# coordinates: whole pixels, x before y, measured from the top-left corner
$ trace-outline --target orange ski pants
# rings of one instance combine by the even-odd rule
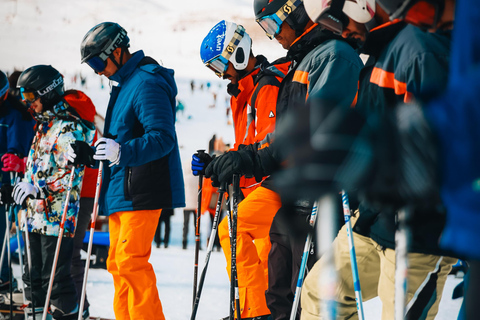
[[[107,262],[107,270],[112,274],[115,288],[114,305],[114,312],[117,320],[165,320],[156,285],[156,277],[152,266],[149,262],[152,244],[159,217],[162,209],[157,210],[145,210],[117,212],[109,216],[110,247]]]
[[[275,215],[281,206],[280,198],[278,194],[264,187],[259,187],[249,194],[238,206],[237,229],[237,250],[236,255],[237,273],[240,300],[241,318],[250,318],[271,314],[266,303],[265,292],[268,286],[265,269],[267,262],[266,257],[260,260],[259,253],[262,255],[268,254],[270,243],[268,236],[273,219]],[[220,242],[227,260],[227,270],[230,277],[231,253],[227,217],[222,220],[219,226],[219,234]],[[258,249],[255,244],[262,244]],[[265,248],[266,241],[268,247]]]

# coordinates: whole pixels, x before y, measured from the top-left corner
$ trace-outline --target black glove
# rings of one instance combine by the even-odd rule
[[[14,203],[14,201],[12,195],[13,190],[13,186],[12,186],[8,184],[3,184],[1,188],[0,189],[0,204],[5,205],[9,205]]]
[[[252,153],[245,150],[238,151],[230,151],[225,154],[214,159],[207,167],[205,171],[205,177],[211,178],[212,184],[219,182],[225,182],[230,183],[234,174],[252,176],[254,171],[254,161]]]
[[[211,162],[215,156],[215,154],[212,158],[208,153],[202,152],[198,152],[192,155],[192,157],[191,166],[192,172],[194,176],[203,175],[205,175],[205,170],[206,168]]]
[[[76,166],[80,165],[84,165],[88,167],[94,167],[96,162],[93,157],[95,153],[94,149],[90,145],[83,141],[77,140],[69,146],[72,148],[68,150],[67,155],[68,163]]]

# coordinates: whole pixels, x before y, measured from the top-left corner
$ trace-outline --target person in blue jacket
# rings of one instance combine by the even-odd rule
[[[5,205],[12,191],[10,176],[10,172],[19,173],[23,174],[25,170],[24,158],[28,153],[33,137],[34,120],[28,112],[26,107],[14,96],[9,92],[9,82],[4,72],[0,71],[0,156],[2,160],[0,163],[0,185],[1,189],[0,196],[0,228],[0,234],[4,235],[6,231],[6,221],[4,217],[5,211]],[[0,292],[8,290],[9,286],[9,272],[7,259],[4,259],[3,264],[0,268]],[[3,245],[4,237],[0,237],[0,247]]]
[[[104,136],[97,141],[94,159],[103,161],[107,164],[104,169],[100,203],[100,211],[109,217],[110,246],[106,269],[113,275],[115,289],[114,310],[117,319],[165,319],[157,290],[154,269],[148,261],[158,220],[163,208],[185,207],[184,185],[177,138],[175,130],[175,99],[177,91],[173,70],[162,67],[153,59],[144,55],[143,51],[129,52],[129,39],[124,28],[116,23],[104,22],[95,26],[87,32],[81,44],[82,63],[88,64],[97,74],[105,76],[119,85],[112,87],[105,121]]]

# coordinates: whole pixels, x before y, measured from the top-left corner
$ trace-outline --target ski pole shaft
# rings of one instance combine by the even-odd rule
[[[10,299],[11,301],[9,309],[10,315],[10,319],[14,318],[13,317],[13,280],[11,255],[10,236],[11,238],[10,230],[14,216],[13,218],[14,212],[14,205],[11,203],[9,206],[9,213],[7,218],[6,231],[7,235],[8,233],[8,240],[7,244],[8,250],[8,257],[9,279],[9,287]],[[11,185],[13,186],[15,182],[13,172],[10,172]],[[18,243],[18,246],[20,246],[20,243]]]
[[[234,289],[235,299],[235,306],[237,316],[237,320],[241,320],[241,316],[240,303],[238,281],[236,260],[237,238],[237,224],[238,210],[238,206],[240,194],[240,176],[236,173],[233,177],[233,199],[232,204],[233,208],[232,213],[232,235],[233,243],[231,251],[232,252],[231,267],[232,279],[234,279],[234,283],[235,291]]]
[[[197,210],[195,216],[195,248],[194,269],[193,292],[192,310],[194,305],[197,291],[198,265],[199,258],[200,242],[200,220],[202,212],[201,209],[202,196],[203,182],[203,175],[199,174],[198,190],[197,205]],[[206,151],[204,150],[197,150],[197,153],[202,154]]]
[[[71,191],[73,184],[75,174],[75,170],[74,166],[71,166],[71,171],[65,202],[64,208],[61,219],[58,238],[56,248],[50,279],[46,297],[45,302],[43,313],[42,320],[46,320],[53,285],[56,268],[57,263],[64,231],[64,226],[68,210]]]
[[[403,320],[405,316],[406,298],[407,291],[408,261],[408,250],[410,234],[410,230],[407,224],[407,220],[409,219],[411,212],[411,208],[407,206],[398,211],[397,216],[397,229],[395,235],[395,248],[396,260],[395,267],[396,265],[395,276],[395,301],[394,305],[395,315],[395,320]]]
[[[32,264],[31,251],[29,234],[27,220],[25,210],[23,210],[22,217],[22,221],[24,222],[25,236],[25,250],[27,257],[28,271],[30,283],[31,300],[32,308],[32,313],[33,319],[36,319],[35,306],[33,296],[33,289],[32,274],[32,270],[31,266]]]
[[[222,202],[226,188],[225,184],[222,184],[218,191],[218,197],[217,201],[215,214],[214,219],[212,225],[212,230],[210,236],[206,255],[205,264],[200,277],[198,289],[195,300],[191,316],[191,320],[194,320],[196,317],[200,299],[207,270],[216,235],[217,233],[218,225],[222,206]]]
[[[321,307],[321,318],[327,320],[332,320],[336,319],[336,298],[335,294],[337,285],[337,275],[334,260],[333,251],[329,249],[335,237],[337,228],[336,217],[338,205],[336,195],[332,194],[326,194],[319,199],[318,206],[318,218],[320,222],[316,224],[318,238],[317,243],[318,253],[325,261],[325,269],[320,276],[319,283],[319,288],[324,292],[320,295],[324,298],[320,301]]]
[[[358,268],[353,237],[353,233],[351,222],[351,213],[348,195],[343,189],[342,194],[342,202],[343,206],[344,218],[346,226],[347,235],[349,246],[351,264],[354,286],[358,316],[359,320],[364,320],[364,315],[363,302],[360,283]]]
[[[290,320],[295,320],[299,304],[301,292],[302,287],[306,268],[308,259],[309,253],[311,246],[313,236],[311,231],[309,231],[307,237],[304,249],[298,277],[297,284],[294,296],[293,304],[290,316]],[[310,224],[313,228],[315,225],[317,214],[318,201],[315,201],[312,210],[310,218]]]
[[[86,293],[86,289],[89,269],[93,244],[93,236],[94,234],[96,221],[98,213],[98,205],[101,188],[102,180],[103,165],[104,165],[103,161],[100,161],[97,177],[96,187],[95,194],[94,203],[91,218],[90,227],[89,244],[88,242],[87,256],[85,264],[85,269],[81,295],[80,300],[80,304],[78,316],[78,320],[83,320],[83,312],[85,300]]]
[[[233,246],[232,225],[232,199],[231,194],[229,189],[229,193],[227,195],[227,219],[228,227],[230,242],[230,247],[232,250]],[[232,267],[230,270],[230,293],[229,314],[229,320],[234,320],[234,316],[235,306],[234,308],[235,292],[234,279],[232,275]],[[232,266],[231,264],[230,267]]]

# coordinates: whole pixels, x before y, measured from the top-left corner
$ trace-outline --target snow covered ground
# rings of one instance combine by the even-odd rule
[[[211,27],[223,18],[243,24],[253,39],[254,54],[262,53],[272,60],[285,53],[275,41],[269,41],[253,19],[252,0],[179,0],[175,1],[131,0],[0,0],[0,70],[11,72],[14,68],[21,69],[37,64],[50,64],[59,69],[66,78],[66,87],[83,90],[92,98],[100,114],[104,115],[108,99],[109,86],[108,81],[97,76],[85,65],[80,65],[79,47],[84,34],[94,25],[103,21],[116,21],[126,28],[130,37],[132,52],[142,48],[146,54],[162,61],[165,66],[175,69],[179,92],[178,97],[185,106],[185,112],[178,114],[177,131],[182,158],[185,164],[197,149],[207,149],[209,139],[215,134],[226,142],[233,142],[233,127],[227,124],[225,113],[226,101],[225,83],[220,81],[201,63],[198,52],[201,41]],[[189,319],[191,310],[194,250],[193,231],[190,227],[188,250],[181,250],[181,241],[183,213],[181,209],[177,209],[172,219],[171,243],[168,249],[153,247],[151,261],[156,273],[159,292],[167,319],[172,320]],[[207,320],[218,319],[228,314],[229,285],[223,253],[213,251],[197,318]],[[111,276],[105,270],[94,269],[89,272],[88,294],[91,305],[91,315],[114,318],[112,306],[114,289]],[[452,289],[460,280],[449,276],[437,319],[444,320],[456,319],[461,300],[451,300]],[[381,302],[377,299],[365,303],[366,320],[380,320]],[[202,222],[202,246],[206,249],[206,238],[209,233],[210,219],[204,215]],[[216,90],[218,94],[216,107],[210,108],[213,103],[212,90]],[[202,271],[205,251],[200,252],[200,271]],[[192,94],[190,80],[194,80],[197,89]],[[81,86],[79,76],[86,77],[86,86]],[[213,89],[207,90],[207,81]],[[202,83],[205,89],[198,89]],[[77,74],[77,82],[72,81]]]

